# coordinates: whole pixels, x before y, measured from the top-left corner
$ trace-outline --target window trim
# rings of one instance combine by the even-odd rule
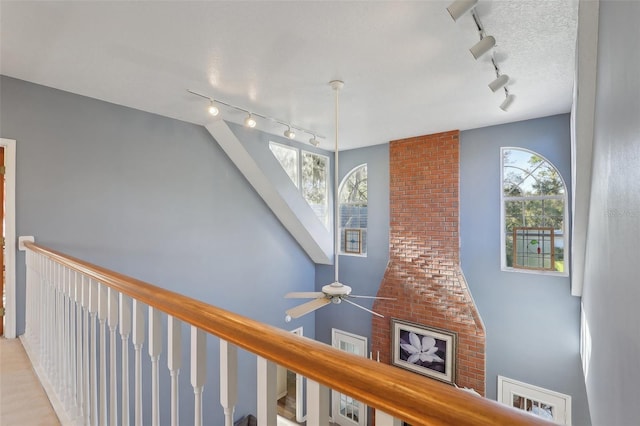
[[[526,273],[531,274],[568,277],[570,269],[570,252],[569,215],[568,190],[565,180],[556,165],[545,156],[533,150],[521,147],[513,146],[500,147],[500,177],[499,181],[500,199],[500,257],[501,271],[506,272]],[[562,272],[544,270],[517,268],[506,266],[506,254],[505,203],[507,201],[523,200],[523,199],[531,200],[542,199],[562,199],[564,204],[563,222],[564,254],[564,267]],[[507,150],[517,150],[524,151],[541,158],[556,170],[564,188],[564,194],[523,197],[505,197],[504,192],[504,152]]]
[[[368,187],[368,163],[364,162],[356,166],[351,169],[345,174],[338,187],[338,192],[334,195],[335,201],[338,205],[342,204],[340,201],[340,194],[346,182],[348,177],[350,177],[353,172],[363,166],[367,168],[367,189]],[[338,245],[339,249],[337,254],[342,255],[356,257],[361,257],[366,258],[368,254],[368,244],[367,244],[366,251],[362,253],[363,249],[362,244],[362,234],[361,237],[360,253],[353,253],[344,251],[340,249],[341,244]],[[338,209],[338,215],[335,219],[339,230],[348,229],[353,229],[351,228],[340,228],[340,220],[339,213],[340,209]],[[367,229],[367,241],[368,243],[368,227],[366,228],[356,228],[359,229]],[[367,196],[367,216],[368,214],[368,207],[369,205]],[[340,232],[340,238],[343,238],[342,232]],[[368,195],[368,189],[367,192]]]

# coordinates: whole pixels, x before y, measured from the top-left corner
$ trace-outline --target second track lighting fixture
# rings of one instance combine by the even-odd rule
[[[290,126],[289,125],[287,129],[284,133],[284,136],[290,139],[294,139],[295,137],[295,132],[292,131]]]
[[[251,113],[249,113],[249,115],[245,118],[244,123],[246,127],[250,128],[254,128],[257,124],[256,120],[253,117]]]
[[[491,36],[484,37],[470,49],[470,51],[476,60],[493,48],[496,43],[495,37]]]
[[[490,89],[494,92],[495,92],[501,88],[506,85],[509,80],[509,77],[505,74],[501,74],[503,75],[500,75],[493,81],[488,85]]]
[[[212,99],[208,110],[208,112],[213,116],[217,116],[219,113],[219,109],[214,105],[214,101]]]
[[[477,4],[478,0],[455,0],[447,9],[453,20],[456,21],[463,15],[470,10]]]
[[[509,95],[507,94],[505,99],[500,106],[500,110],[501,109],[506,112],[513,102],[515,98],[515,96],[513,95]]]
[[[219,114],[220,110],[215,104],[219,104],[235,110],[244,112],[248,115],[244,120],[244,125],[249,128],[255,128],[257,125],[256,117],[287,127],[284,133],[284,136],[290,139],[295,139],[296,135],[294,129],[312,136],[309,140],[310,144],[317,147],[320,143],[319,138],[325,139],[325,136],[319,135],[317,132],[303,128],[276,118],[261,114],[249,110],[202,94],[189,89],[186,91],[201,98],[209,99],[210,103],[208,110],[211,115],[216,116]]]

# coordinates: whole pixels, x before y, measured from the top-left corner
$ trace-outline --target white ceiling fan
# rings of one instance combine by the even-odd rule
[[[335,155],[334,178],[334,208],[335,212],[334,227],[335,278],[333,283],[323,286],[321,292],[293,292],[285,294],[285,298],[311,298],[312,300],[287,310],[285,319],[288,323],[293,318],[298,318],[331,303],[338,304],[344,301],[370,313],[380,317],[385,317],[348,299],[359,298],[375,299],[396,300],[392,298],[370,296],[360,296],[351,294],[352,288],[339,282],[339,229],[338,222],[339,216],[337,196],[338,198],[338,159],[339,155],[338,144],[339,91],[343,88],[345,82],[338,80],[334,80],[329,83],[335,93]]]

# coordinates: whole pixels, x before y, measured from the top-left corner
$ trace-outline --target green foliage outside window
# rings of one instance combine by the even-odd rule
[[[556,168],[544,158],[530,151],[512,148],[503,150],[503,196],[506,267],[520,267],[514,265],[513,258],[514,244],[514,228],[552,228],[554,232],[553,256],[555,260],[552,269],[557,272],[565,272],[565,207],[566,191],[564,183]]]

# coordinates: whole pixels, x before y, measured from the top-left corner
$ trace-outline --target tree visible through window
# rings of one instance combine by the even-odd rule
[[[339,203],[340,249],[340,253],[359,254],[366,255],[367,251],[367,223],[368,219],[367,188],[367,165],[363,164],[355,168],[345,177],[340,186],[338,198]],[[356,238],[360,238],[360,241],[352,241]]]
[[[568,262],[565,250],[566,202],[566,187],[557,169],[545,158],[528,150],[512,148],[502,148],[502,188],[504,241],[503,245],[503,267],[517,269],[544,270],[566,273]]]
[[[302,155],[299,157],[299,149],[270,141],[269,147],[273,154],[302,195],[325,226],[329,229],[329,222],[328,195],[327,188],[329,160],[326,156],[302,150]]]

